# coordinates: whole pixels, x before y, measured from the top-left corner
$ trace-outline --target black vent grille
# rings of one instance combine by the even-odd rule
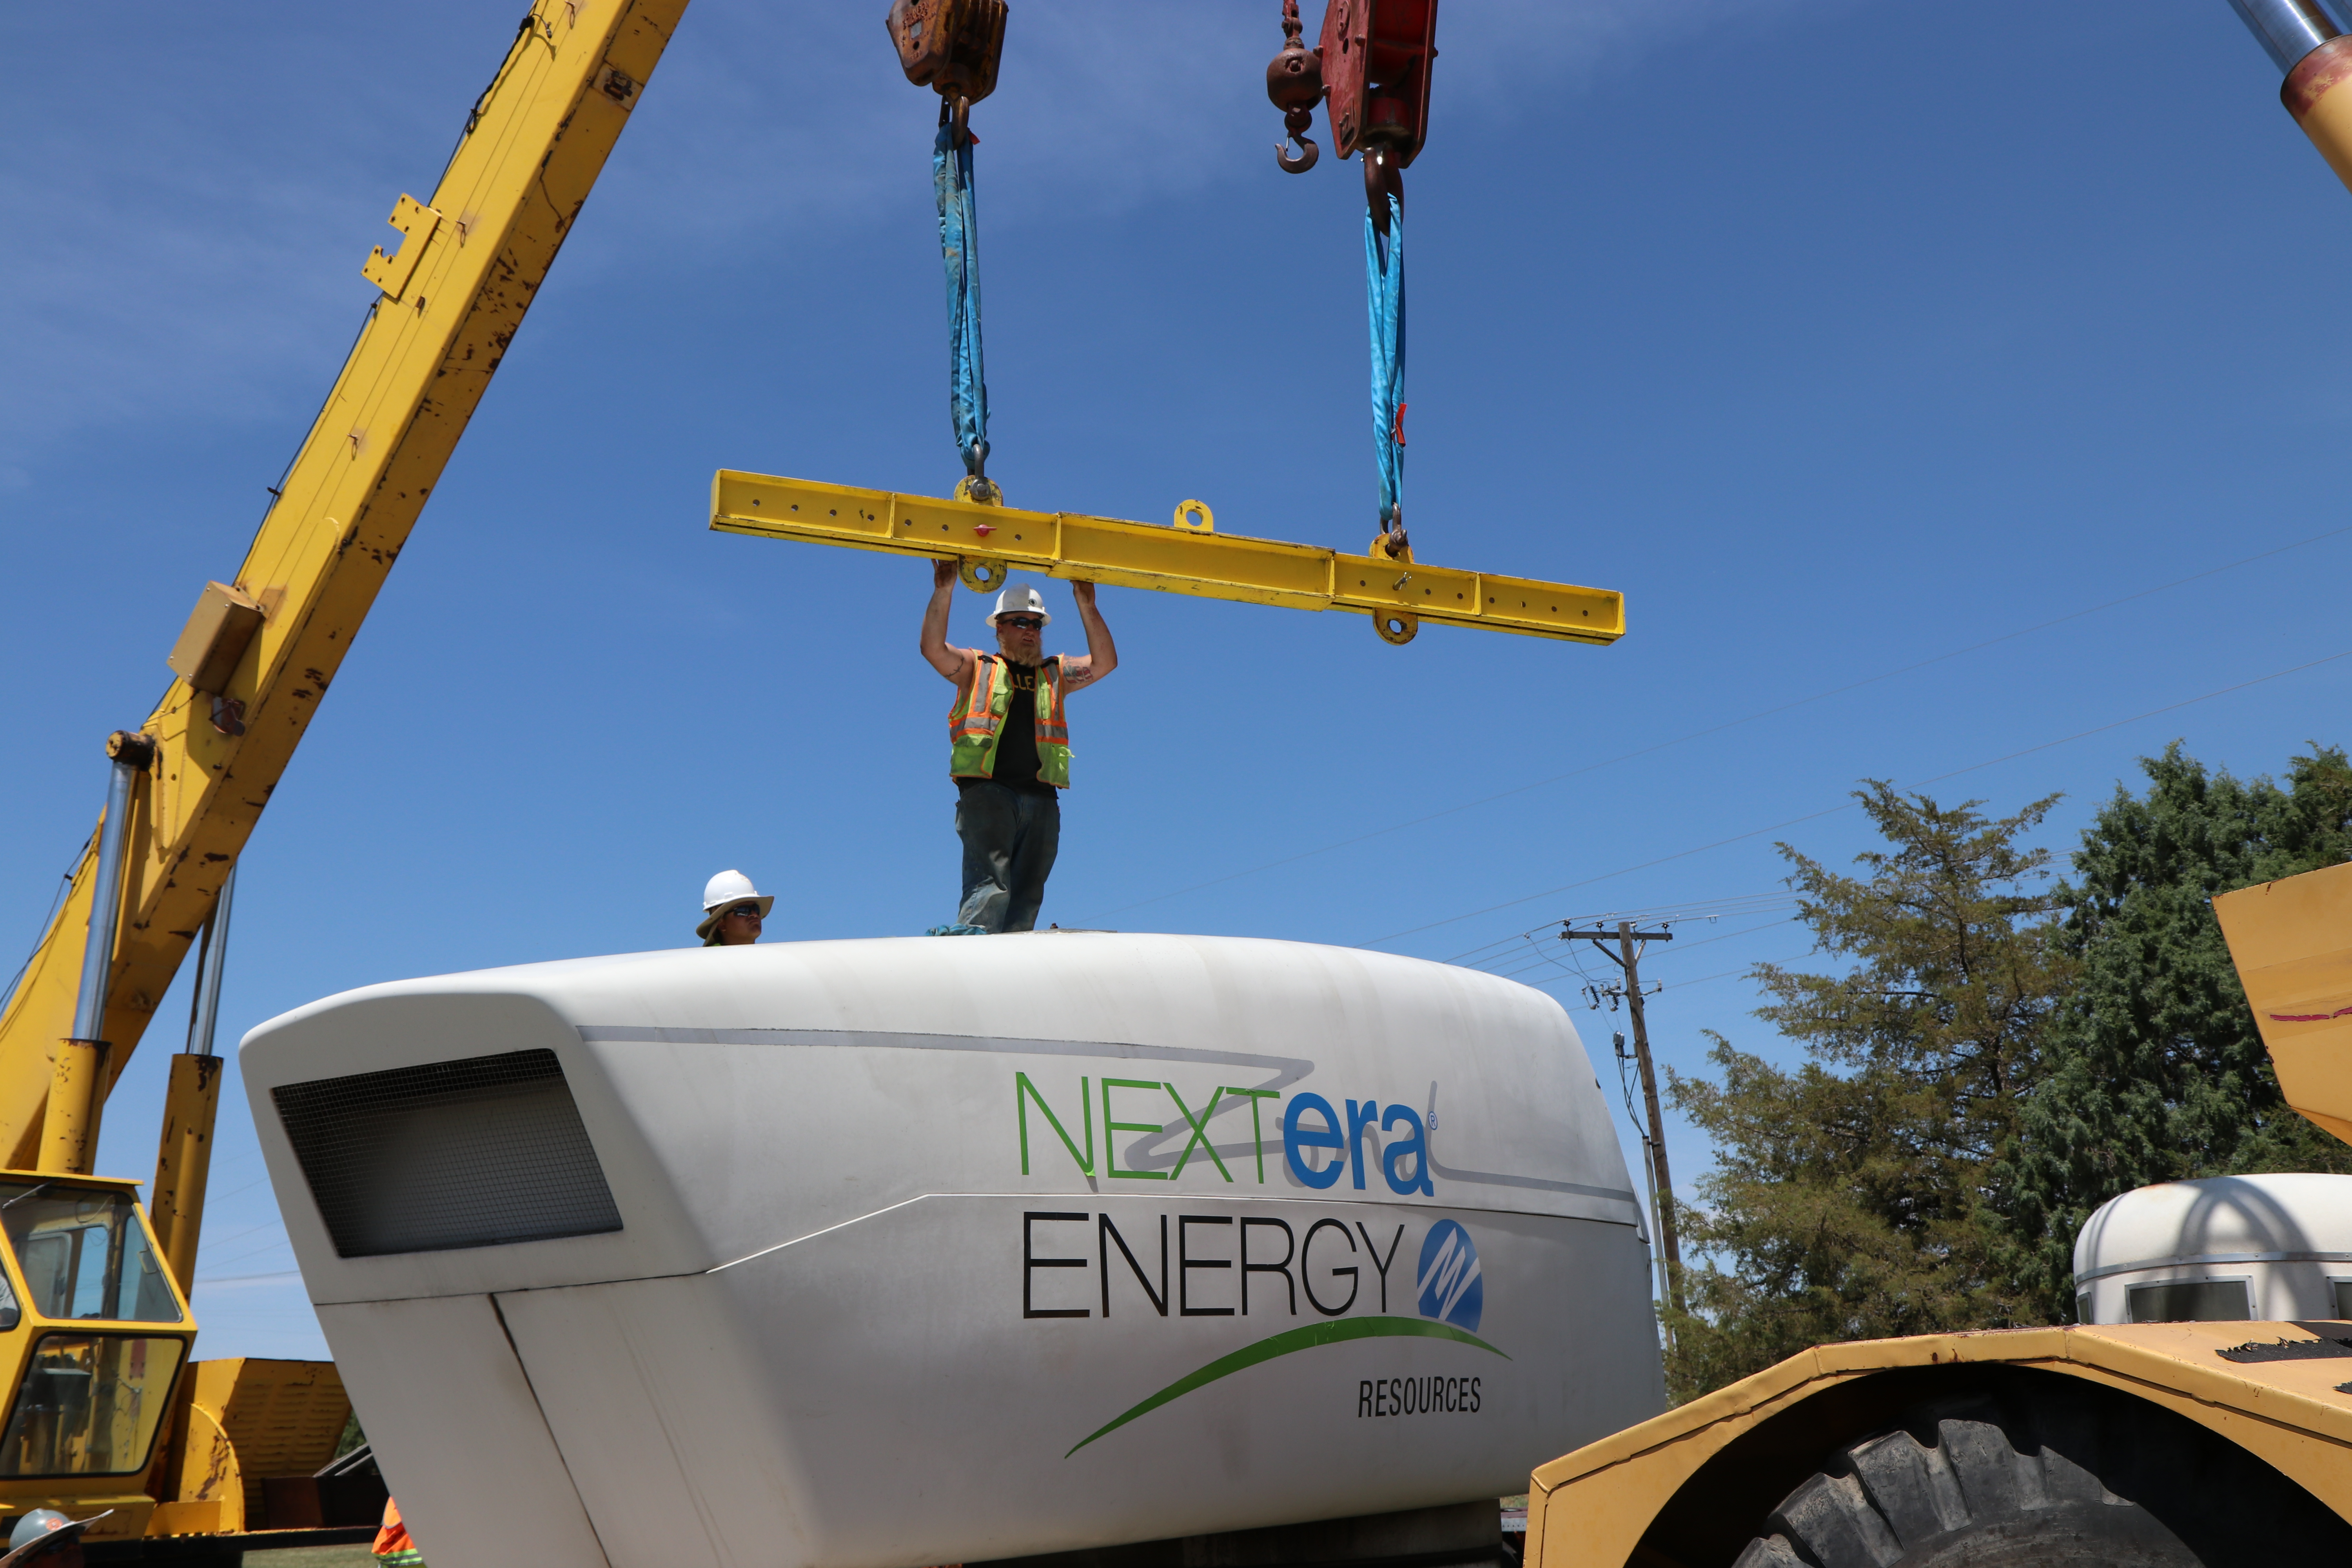
[[[347,1258],[467,1248],[616,1231],[623,1224],[557,1058],[551,1050],[534,1049],[280,1086],[270,1093],[338,1253]]]

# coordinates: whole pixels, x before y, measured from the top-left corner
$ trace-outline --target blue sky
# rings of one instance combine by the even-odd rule
[[[1961,10],[1855,0],[1454,0],[1443,16],[1430,143],[1407,177],[1411,317],[1406,513],[1424,560],[1624,590],[1631,633],[1610,649],[1434,628],[1396,650],[1363,620],[1105,590],[1123,668],[1072,704],[1076,773],[1045,916],[1064,924],[1278,936],[1522,968],[1569,1005],[1603,1062],[1611,1026],[1522,932],[1621,910],[1728,907],[1647,965],[1662,1058],[1699,1067],[1706,1027],[1777,1054],[1744,968],[1807,952],[1783,906],[1776,838],[1837,863],[1866,846],[1847,793],[1865,776],[2007,808],[2064,791],[2042,841],[2063,852],[2136,759],[2172,740],[2242,774],[2278,771],[2308,740],[2338,741],[2352,660],[2336,590],[2352,559],[2337,456],[2352,405],[2329,326],[2352,203],[2277,105],[2275,72],[2222,0],[2103,9],[1987,0]],[[738,865],[779,898],[770,940],[913,932],[949,916],[957,865],[941,722],[950,694],[914,649],[928,574],[914,562],[709,533],[707,483],[719,466],[940,494],[955,480],[928,154],[932,100],[900,79],[875,5],[695,4],[244,859],[223,1037],[323,994],[397,976],[688,942],[704,878]],[[102,736],[146,713],[201,583],[229,574],[373,294],[358,270],[399,193],[425,194],[512,27],[512,7],[410,0],[399,16],[315,5],[8,7],[0,27],[23,69],[0,108],[12,286],[0,296],[0,657],[16,671],[0,802],[0,939],[27,946],[102,797]],[[1281,40],[1273,0],[1155,7],[1015,0],[1000,90],[975,112],[994,474],[1014,504],[1158,521],[1199,496],[1226,531],[1360,549],[1374,517],[1356,169],[1279,174],[1261,72]],[[321,1354],[232,1077],[196,1295],[209,1354]],[[184,982],[109,1108],[102,1169],[145,1174]],[[1066,586],[1047,584],[1058,646],[1077,647]],[[1709,1155],[1684,1129],[1671,1149],[1685,1185]],[[960,597],[956,637],[978,641],[982,599]]]

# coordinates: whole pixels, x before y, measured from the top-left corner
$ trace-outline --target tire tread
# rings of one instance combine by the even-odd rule
[[[2151,1568],[2199,1568],[2209,1562],[2178,1540],[2154,1515],[2111,1489],[2097,1471],[2125,1440],[2078,1400],[2071,1405],[2063,1396],[2021,1418],[1986,1394],[1974,1394],[1914,1407],[1894,1426],[1848,1445],[1780,1501],[1733,1568],[1951,1568],[1954,1564],[2126,1563]]]

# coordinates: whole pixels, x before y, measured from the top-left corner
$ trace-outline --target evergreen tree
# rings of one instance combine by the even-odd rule
[[[1719,1083],[1669,1075],[1673,1101],[1717,1144],[1717,1166],[1698,1184],[1699,1205],[1678,1211],[1695,1255],[1708,1259],[1686,1277],[1692,1310],[1672,1315],[1671,1391],[1685,1399],[1822,1342],[2008,1324],[2026,1305],[1995,1266],[1999,1232],[1987,1221],[1987,1184],[2038,1072],[2038,1040],[2072,966],[2057,940],[2045,853],[2020,843],[2055,802],[2054,796],[1998,819],[1871,781],[1856,795],[1889,847],[1858,858],[1864,877],[1843,877],[1783,844],[1801,911],[1822,951],[1852,961],[1844,974],[1800,973],[1768,964],[1755,973],[1774,1001],[1757,1015],[1803,1045],[1809,1060],[1790,1073],[1715,1037]]]
[[[2352,858],[2352,772],[2341,749],[2319,748],[2293,761],[2286,785],[2209,772],[2175,744],[2143,763],[2150,785],[2143,799],[2119,786],[2073,858],[2081,885],[2065,889],[2064,948],[2080,962],[2080,980],[2049,1031],[2047,1079],[2029,1099],[2017,1144],[2000,1176],[2009,1236],[2002,1260],[2045,1321],[2073,1321],[2072,1247],[2080,1226],[2101,1203],[2137,1185],[2200,1176],[2280,1170],[2352,1171],[2352,1151],[2285,1108],[2210,903],[2213,895]]]

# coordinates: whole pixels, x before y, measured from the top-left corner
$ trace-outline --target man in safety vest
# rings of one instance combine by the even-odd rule
[[[1058,790],[1068,786],[1070,749],[1064,705],[1070,694],[1108,676],[1118,663],[1114,639],[1096,607],[1094,584],[1077,580],[1071,585],[1089,649],[1084,656],[1042,656],[1042,630],[1051,618],[1037,590],[1026,584],[1006,587],[988,620],[998,638],[997,653],[950,647],[945,637],[959,570],[955,561],[935,562],[934,592],[922,622],[919,647],[927,661],[959,689],[950,714],[950,774],[960,790],[955,823],[962,846],[962,894],[956,924],[950,932],[991,932],[1032,931],[1058,847]]]

